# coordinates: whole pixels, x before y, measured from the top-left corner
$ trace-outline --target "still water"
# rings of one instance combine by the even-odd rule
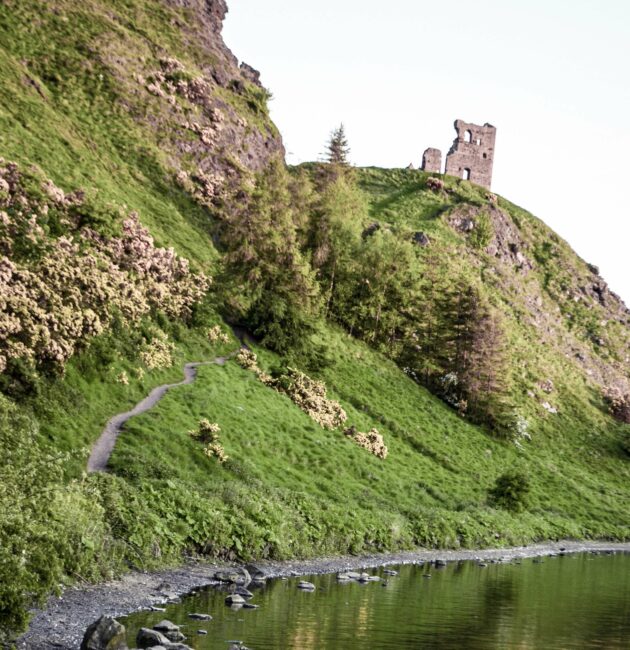
[[[133,615],[122,621],[127,627],[129,646],[133,647],[138,628],[151,626],[166,618],[181,626],[189,645],[198,650],[228,649],[230,641],[239,640],[253,650],[275,650],[430,649],[521,650],[630,649],[630,554],[603,555],[580,554],[511,563],[490,564],[484,568],[473,562],[454,562],[441,569],[429,564],[392,567],[400,572],[394,577],[386,575],[383,568],[367,570],[368,574],[381,576],[384,582],[356,583],[338,583],[335,575],[272,580],[256,591],[252,601],[260,608],[233,610],[224,604],[225,592],[210,588],[184,599],[181,604],[166,606],[167,612],[144,612]],[[303,579],[313,582],[318,588],[313,592],[298,591],[297,584]],[[192,621],[188,613],[209,613],[214,618],[210,621]],[[205,637],[198,635],[197,630],[207,630]]]

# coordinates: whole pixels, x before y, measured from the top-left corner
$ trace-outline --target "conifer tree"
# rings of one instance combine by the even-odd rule
[[[348,157],[350,152],[350,148],[347,140],[343,123],[341,123],[339,127],[332,131],[327,147],[327,150],[326,154],[328,162],[334,165],[345,166],[349,166],[349,161]]]

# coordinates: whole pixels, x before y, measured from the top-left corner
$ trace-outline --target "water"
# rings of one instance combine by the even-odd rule
[[[335,575],[269,581],[264,588],[256,590],[251,602],[260,605],[259,609],[234,611],[224,604],[225,593],[211,587],[187,598],[180,604],[167,606],[167,612],[141,612],[123,620],[128,630],[129,645],[133,648],[136,633],[141,626],[150,627],[166,617],[180,626],[188,638],[186,643],[197,650],[228,649],[230,640],[240,640],[253,650],[289,649],[310,650],[394,649],[409,648],[492,650],[497,649],[565,650],[594,648],[612,650],[630,649],[630,554],[603,555],[582,554],[544,559],[540,562],[528,559],[518,564],[489,564],[485,569],[472,562],[449,563],[445,568],[423,565],[391,567],[399,570],[399,576],[385,576],[383,569],[367,570],[368,574],[381,576],[388,583],[338,583]],[[298,591],[297,582],[306,578],[317,586],[313,593]],[[189,619],[188,613],[211,613],[213,621],[200,622]],[[197,636],[197,629],[207,630],[207,636]]]

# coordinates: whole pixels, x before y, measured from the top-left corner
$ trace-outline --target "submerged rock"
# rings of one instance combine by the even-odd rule
[[[314,591],[316,588],[314,584],[310,582],[306,581],[301,581],[297,584],[298,589],[309,591]]]
[[[212,616],[208,614],[196,613],[189,613],[188,617],[194,620],[212,620]]]

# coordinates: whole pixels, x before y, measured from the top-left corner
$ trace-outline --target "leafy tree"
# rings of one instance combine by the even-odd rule
[[[223,221],[221,240],[225,250],[225,263],[221,283],[226,303],[232,312],[244,319],[266,345],[283,353],[296,344],[308,328],[308,320],[316,308],[317,288],[312,271],[299,248],[289,178],[283,162],[279,159],[272,162],[255,180],[253,184],[243,186],[226,199],[222,215]]]
[[[350,148],[347,140],[343,123],[341,123],[339,127],[332,131],[327,147],[326,158],[328,162],[334,165],[345,166],[349,165],[348,157],[350,152]]]

